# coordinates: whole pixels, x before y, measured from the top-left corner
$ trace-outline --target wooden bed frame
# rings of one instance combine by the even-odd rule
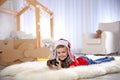
[[[17,13],[11,10],[5,9],[7,8],[2,8],[0,7],[0,11],[3,12],[11,14],[16,15],[17,25],[17,31],[20,31],[20,17],[23,13],[24,15],[24,11],[25,13],[27,9],[28,10],[30,7],[31,4],[35,9],[36,19],[36,33],[37,47],[40,48],[41,46],[41,39],[40,34],[41,36],[40,31],[40,26],[42,25],[39,24],[40,20],[40,14],[41,8],[50,15],[50,31],[51,35],[50,35],[52,39],[54,37],[53,32],[53,18],[54,20],[53,16],[53,12],[51,11],[43,5],[36,0],[27,0],[25,1],[29,3],[29,4],[25,6],[22,10]],[[5,3],[7,0],[0,0],[0,6]]]

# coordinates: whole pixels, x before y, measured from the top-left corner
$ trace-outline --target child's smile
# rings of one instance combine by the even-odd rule
[[[66,47],[61,47],[63,48],[58,48],[57,51],[57,55],[60,60],[64,60],[68,55],[68,52]]]

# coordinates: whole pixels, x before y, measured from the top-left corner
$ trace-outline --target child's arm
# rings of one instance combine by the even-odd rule
[[[74,62],[73,61],[70,65],[70,68],[72,68],[76,66]]]

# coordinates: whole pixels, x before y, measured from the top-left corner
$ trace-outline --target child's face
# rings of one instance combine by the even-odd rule
[[[57,55],[60,60],[64,60],[68,55],[68,51],[66,47],[63,47],[56,49]]]

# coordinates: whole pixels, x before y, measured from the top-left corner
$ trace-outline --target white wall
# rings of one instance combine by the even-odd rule
[[[7,14],[9,13],[0,12],[0,40],[2,40],[8,38],[10,36],[10,32],[14,30],[16,30],[16,23],[15,19],[16,21],[15,15]]]
[[[5,39],[9,37],[11,31],[16,30],[16,26],[17,28],[16,23],[16,15],[13,15],[6,13],[0,11],[0,40],[3,39]],[[24,3],[25,5],[25,0],[7,0],[5,3],[0,6],[1,7],[6,8],[15,12],[16,12],[20,11],[23,7],[24,5],[25,7]]]

